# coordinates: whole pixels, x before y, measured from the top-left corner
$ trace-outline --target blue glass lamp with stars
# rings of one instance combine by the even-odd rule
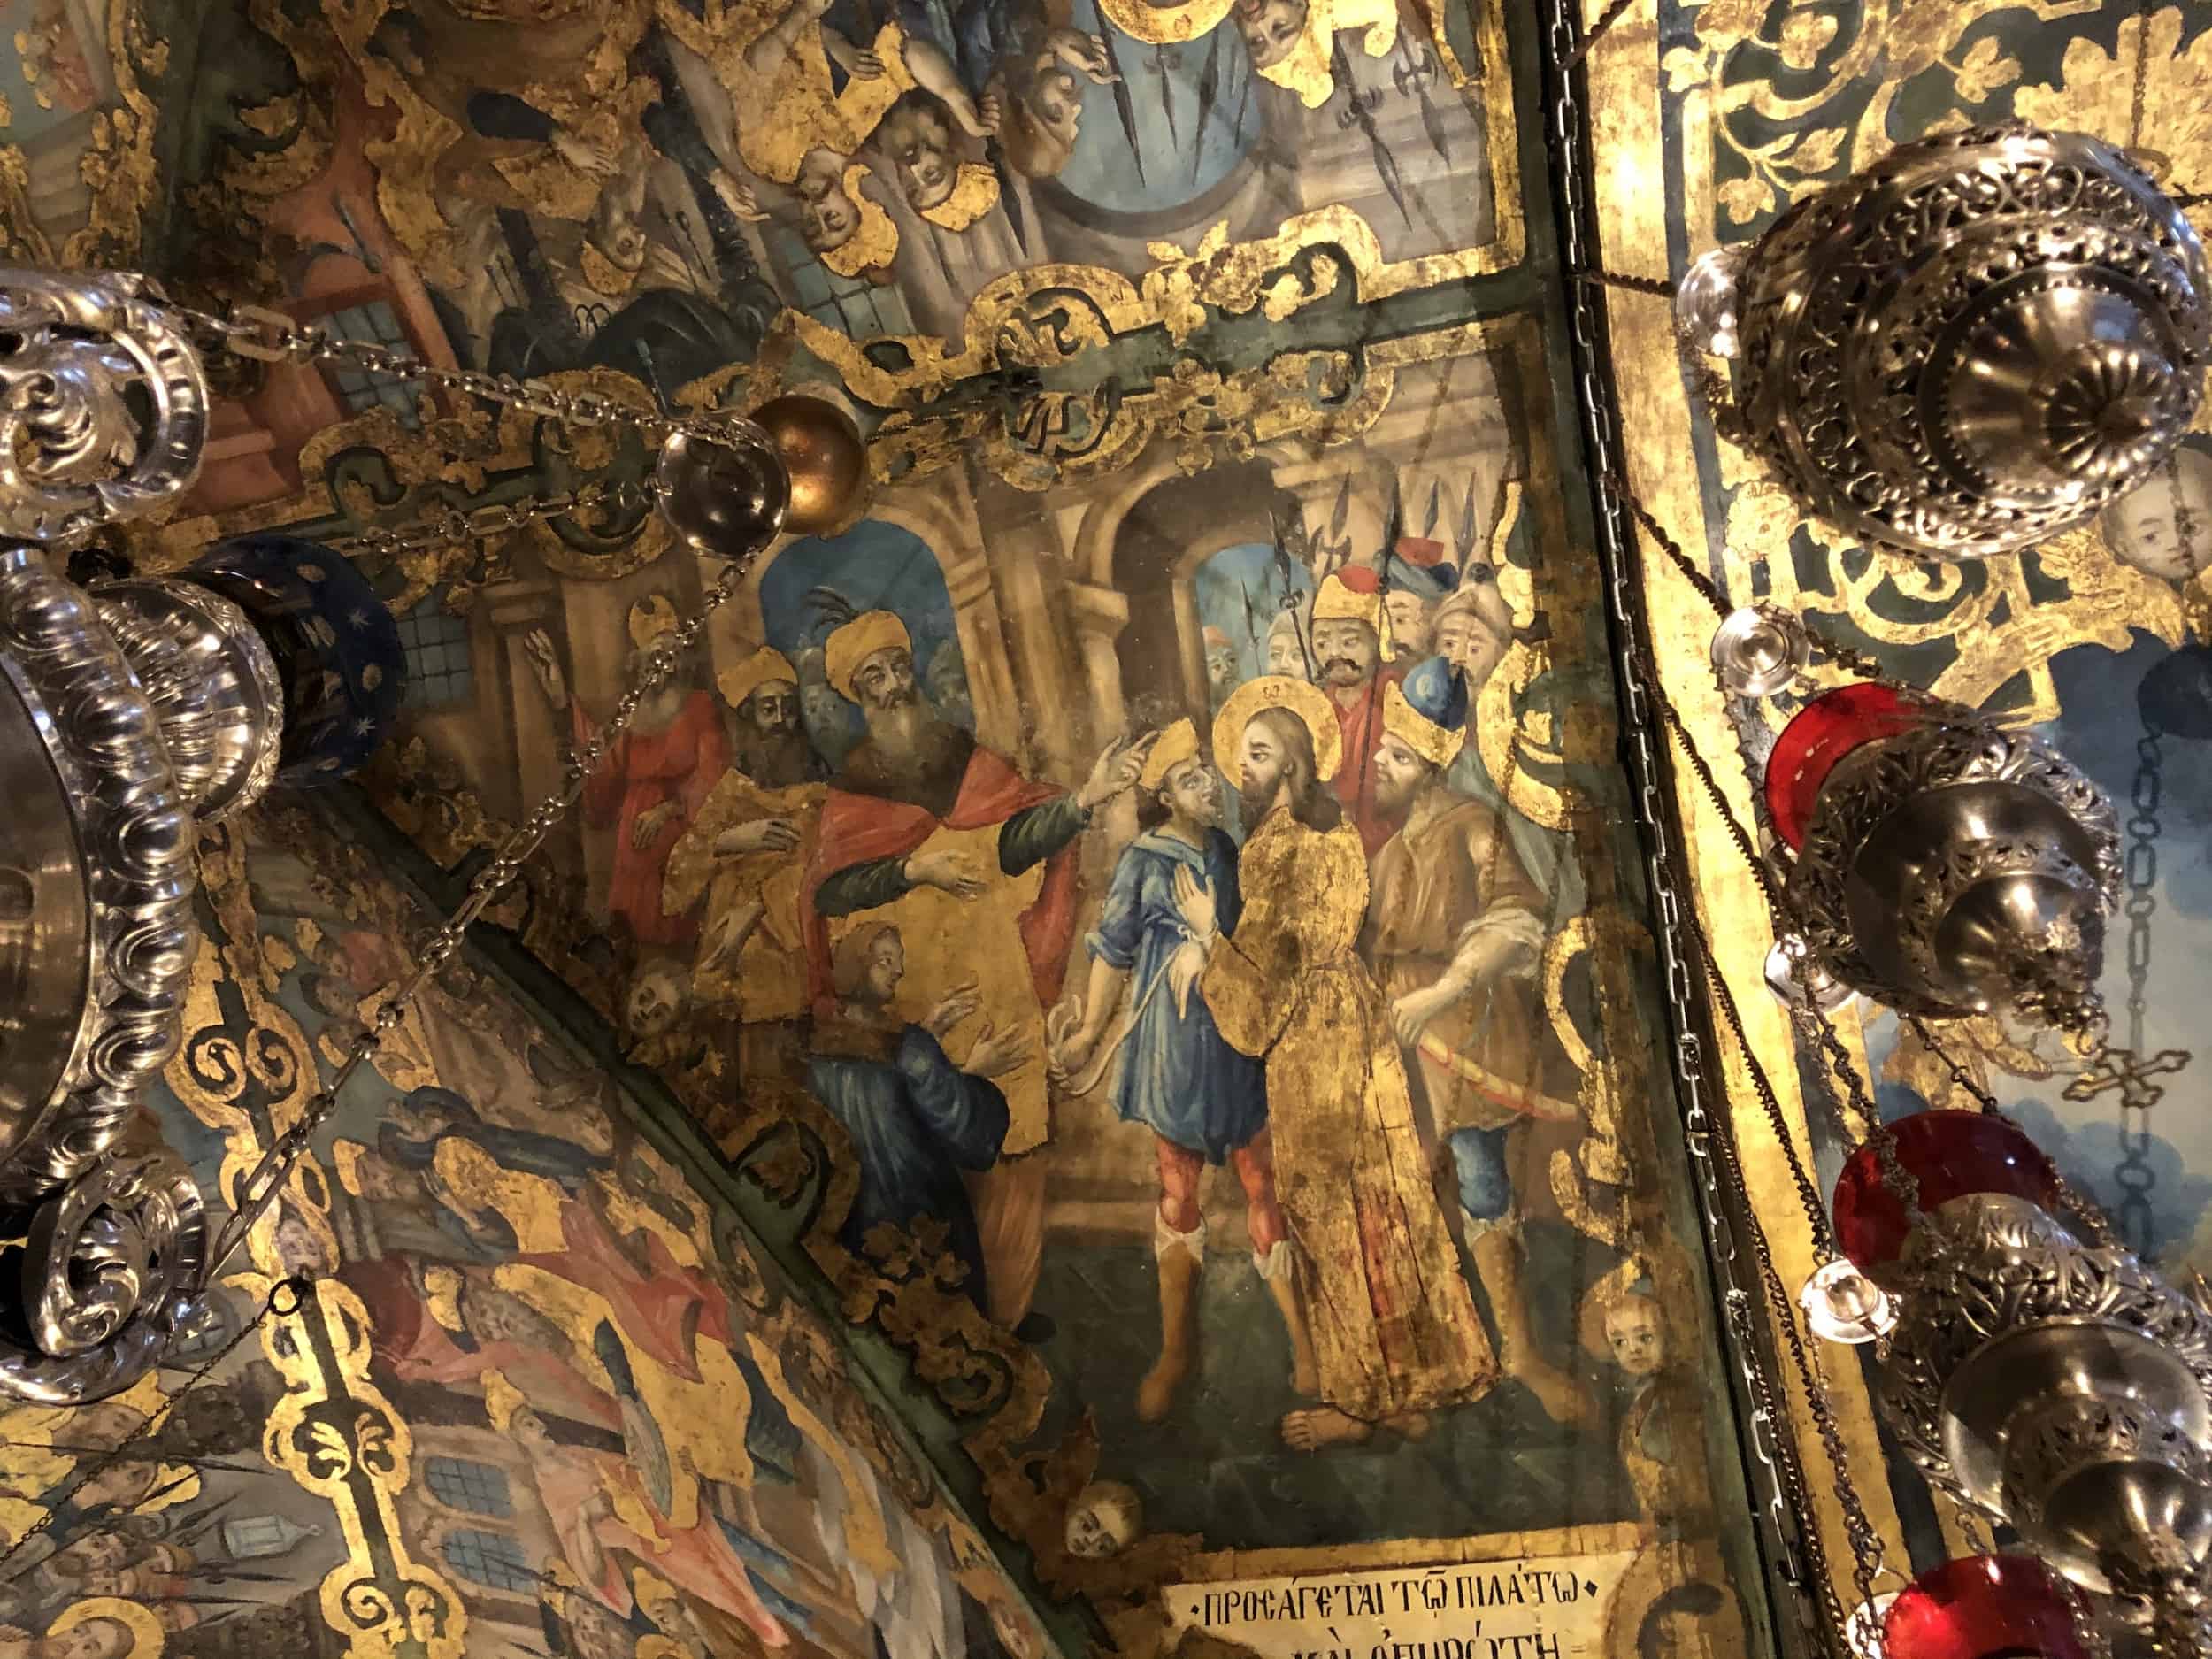
[[[372,755],[396,722],[404,693],[405,657],[396,620],[366,579],[345,557],[311,541],[273,534],[241,536],[216,545],[185,573],[185,579],[230,601],[250,618],[274,663],[282,689],[281,730],[275,781],[291,786],[330,781],[357,768]]]

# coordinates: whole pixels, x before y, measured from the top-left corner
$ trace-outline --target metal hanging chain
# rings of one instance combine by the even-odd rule
[[[304,324],[264,307],[238,304],[226,318],[180,306],[173,311],[207,340],[240,357],[262,363],[340,363],[368,373],[415,380],[580,426],[627,426],[657,441],[680,430],[711,438],[726,431],[735,417],[727,414],[673,419],[642,411],[595,392],[564,392],[532,380],[429,364],[409,353],[374,343],[342,338],[319,325]]]
[[[1583,61],[1589,52],[1620,19],[1634,0],[1611,0],[1610,4],[1589,26],[1560,67],[1563,75],[1571,73]]]
[[[2131,793],[2131,811],[2124,827],[2131,840],[2125,857],[2128,995],[2125,1006],[2130,1053],[2140,1056],[2146,1052],[2148,977],[2152,953],[2152,921],[2157,909],[2158,847],[2162,782],[2160,728],[2147,717],[2137,747],[2138,763]],[[2147,1084],[2139,1088],[2120,1088],[2118,1132],[2122,1156],[2112,1174],[2121,1192],[2116,1202],[2120,1225],[2133,1249],[2147,1253],[2152,1241],[2153,1213],[2150,1195],[2158,1178],[2148,1156],[2154,1135],[2150,1111],[2164,1091],[2157,1085]]]
[[[659,493],[650,482],[627,481],[613,485],[595,480],[572,491],[536,496],[519,503],[481,506],[469,511],[457,508],[424,518],[405,530],[371,528],[349,536],[331,539],[326,544],[336,551],[391,558],[445,545],[462,544],[517,531],[536,522],[601,512],[639,513],[652,506]]]
[[[1602,375],[1604,319],[1594,280],[1571,281],[1566,297],[1578,411],[1597,488],[1597,533],[1622,698],[1622,734],[1633,786],[1668,1010],[1672,1064],[1709,1256],[1724,1289],[1728,1344],[1746,1394],[1749,1471],[1760,1486],[1777,1551],[1772,1562],[1779,1579],[1800,1598],[1792,1604],[1813,1640],[1839,1643],[1846,1623],[1802,1460],[1770,1369],[1732,1210],[1750,1213],[1740,1167],[1714,1147],[1717,1133],[1701,1037],[1709,1010],[1694,995],[1678,834],[1666,803],[1662,744],[1634,654],[1644,629],[1634,532],[1622,489],[1609,487],[1605,469],[1617,464],[1618,434],[1612,389]],[[1564,71],[1578,44],[1566,0],[1545,0],[1544,19],[1551,86],[1545,123],[1558,201],[1563,265],[1571,273],[1588,273],[1596,264],[1589,239],[1594,220],[1580,154],[1584,124],[1574,76]],[[1840,1453],[1840,1434],[1821,1433],[1822,1449],[1834,1491],[1855,1490],[1853,1471]],[[1882,1569],[1865,1536],[1846,1526],[1855,1563],[1852,1580],[1870,1582]],[[1762,1294],[1772,1298],[1771,1255],[1763,1233],[1752,1228],[1744,1237],[1767,1264],[1755,1274]],[[1824,1391],[1809,1395],[1809,1410],[1834,1427],[1834,1409]],[[1722,1196],[1724,1178],[1733,1190],[1732,1200]]]
[[[295,1276],[281,1279],[271,1287],[256,1316],[193,1372],[180,1388],[165,1395],[161,1405],[112,1448],[78,1460],[58,1495],[44,1507],[44,1513],[0,1553],[0,1581],[7,1578],[7,1566],[35,1540],[50,1530],[59,1511],[92,1479],[121,1462],[138,1461],[132,1454],[160,1431],[185,1397],[197,1388],[250,1337],[257,1333],[272,1316],[286,1319],[297,1314],[316,1294],[312,1277]],[[66,1543],[112,1531],[112,1523],[73,1534]],[[142,1499],[124,1514],[133,1514],[146,1500]]]
[[[328,1120],[347,1082],[396,1026],[420,990],[456,954],[469,927],[501,896],[553,828],[573,806],[611,745],[626,733],[644,699],[674,673],[700,638],[712,615],[736,593],[758,556],[757,550],[726,563],[693,614],[646,654],[634,679],[589,742],[566,758],[563,787],[543,799],[506,838],[495,856],[472,878],[465,899],[426,943],[420,961],[388,1002],[378,1009],[371,1025],[353,1039],[329,1082],[310,1100],[299,1120],[280,1134],[233,1195],[233,1211],[210,1255],[210,1279],[243,1243],[308,1149],[311,1137]]]

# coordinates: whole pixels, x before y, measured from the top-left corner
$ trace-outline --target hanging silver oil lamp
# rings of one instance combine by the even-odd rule
[[[2204,250],[2182,210],[2118,149],[2099,139],[2012,122],[1928,136],[1898,147],[1868,168],[1794,204],[1751,244],[1713,250],[1694,265],[1677,292],[1678,325],[1693,347],[1730,361],[1731,377],[1715,380],[1716,419],[1724,434],[1755,455],[1806,511],[1865,541],[1928,558],[1969,560],[2023,549],[2080,524],[2148,478],[2189,429],[2200,401],[2212,326]]]
[[[2106,917],[2116,907],[2121,874],[2117,821],[2112,806],[2093,782],[2050,746],[1965,708],[1875,682],[1856,682],[1816,696],[1785,726],[1768,760],[1763,792],[1786,873],[1783,893],[1807,961],[1824,976],[1905,1014],[1941,1019],[1987,1013],[2065,1031],[2095,1025]]]

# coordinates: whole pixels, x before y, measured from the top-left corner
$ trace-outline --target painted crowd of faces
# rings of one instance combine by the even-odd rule
[[[748,356],[779,309],[791,306],[856,339],[890,333],[960,337],[967,303],[995,278],[1054,259],[1141,272],[1159,240],[1194,242],[1217,220],[1244,237],[1328,201],[1355,201],[1392,258],[1481,245],[1491,234],[1481,95],[1422,8],[1385,0],[1200,0],[1194,37],[1158,43],[1127,33],[1089,0],[782,0],[778,4],[640,0],[544,27],[494,23],[455,0],[389,0],[371,34],[348,46],[373,100],[448,129],[423,205],[437,220],[402,240],[436,278],[443,328],[462,357],[516,373],[601,363],[642,374],[664,392]]]
[[[603,1076],[545,1034],[490,980],[455,965],[426,989],[315,1150],[328,1179],[326,1211],[285,1201],[263,1269],[311,1275],[357,1295],[372,1327],[366,1383],[408,1422],[414,1454],[393,1506],[406,1554],[442,1575],[468,1610],[471,1655],[536,1652],[575,1659],[704,1659],[755,1648],[803,1655],[1030,1655],[1037,1637],[965,1530],[949,1532],[928,1470],[851,1382],[835,1339],[638,1132]],[[247,1292],[224,1291],[215,1322],[171,1368],[125,1397],[73,1412],[15,1411],[0,1423],[7,1533],[43,1528],[0,1570],[0,1653],[11,1659],[147,1659],[167,1655],[331,1652],[317,1586],[347,1555],[339,1517],[263,1455],[263,1430],[286,1386],[252,1337],[205,1382],[185,1388],[188,1369],[237,1333],[252,1310]],[[244,828],[265,962],[285,964],[275,1002],[325,1064],[406,972],[405,942],[427,923],[357,852],[299,821]],[[173,1143],[195,1149],[203,1187],[215,1189],[223,1147],[178,1097],[165,1094],[158,1113]]]

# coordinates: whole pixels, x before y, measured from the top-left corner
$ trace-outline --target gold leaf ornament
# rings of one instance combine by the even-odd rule
[[[2022,72],[2019,60],[2003,53],[1995,37],[1986,36],[1976,42],[1953,70],[1959,97],[1965,103],[1978,104],[1987,99],[1994,92],[2013,83]]]
[[[2014,113],[2050,129],[2096,133],[2125,142],[2132,128],[2132,94],[2138,61],[2149,65],[2141,135],[2130,147],[2131,155],[2170,190],[2195,191],[2212,180],[2212,31],[2200,31],[2184,50],[2182,12],[2170,5],[2150,15],[2124,17],[2118,27],[2116,55],[2090,35],[2077,36],[2065,49],[2056,84],[2021,85],[2013,95]]]

